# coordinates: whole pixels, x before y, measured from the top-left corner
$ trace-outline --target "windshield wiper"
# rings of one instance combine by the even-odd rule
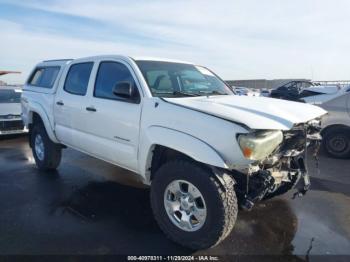
[[[223,93],[216,90],[212,90],[214,91],[208,91],[210,92],[204,91],[199,91],[199,93],[207,95],[228,95],[227,93]]]
[[[180,91],[175,91],[174,90],[173,95],[181,95],[190,97],[199,96],[201,95],[196,93],[191,93]]]

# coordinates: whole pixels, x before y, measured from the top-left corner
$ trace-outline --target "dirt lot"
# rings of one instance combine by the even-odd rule
[[[63,152],[63,160],[57,172],[49,174],[41,174],[35,167],[32,155],[25,136],[0,138],[0,254],[137,254],[141,255],[170,254],[174,255],[203,254],[219,255],[240,254],[294,254],[303,259],[309,254],[350,254],[350,160],[336,160],[321,156],[319,175],[315,167],[315,161],[309,160],[313,186],[306,196],[292,200],[292,193],[258,204],[252,212],[241,211],[232,234],[221,244],[212,249],[194,252],[178,246],[165,238],[153,218],[150,206],[148,189],[143,188],[137,183],[133,174],[75,151],[67,149]],[[129,187],[124,184],[131,184],[139,187]]]

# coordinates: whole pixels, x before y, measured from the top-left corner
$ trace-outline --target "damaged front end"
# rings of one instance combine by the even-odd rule
[[[310,122],[296,125],[290,130],[281,132],[280,136],[283,136],[278,145],[269,156],[262,160],[258,160],[249,166],[247,174],[242,172],[234,172],[233,175],[237,182],[236,187],[236,191],[239,198],[241,207],[248,210],[252,208],[256,202],[283,194],[293,188],[297,189],[293,197],[305,195],[310,186],[310,181],[307,169],[307,148],[310,147],[313,149],[313,155],[317,160],[321,141],[320,128],[320,120],[312,120]],[[241,145],[243,154],[247,157],[246,153],[250,151]],[[264,147],[267,148],[272,143],[268,141]],[[246,145],[254,146],[251,143]],[[278,137],[273,140],[278,140]]]

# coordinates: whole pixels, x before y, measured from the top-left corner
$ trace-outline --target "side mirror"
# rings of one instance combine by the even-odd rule
[[[114,95],[128,99],[129,99],[133,98],[134,94],[134,88],[131,82],[127,81],[123,81],[121,82],[117,82],[113,89],[113,93]]]

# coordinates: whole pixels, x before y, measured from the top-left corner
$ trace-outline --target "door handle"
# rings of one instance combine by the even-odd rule
[[[65,104],[61,101],[57,101],[56,104],[60,106],[63,106]]]
[[[97,111],[94,107],[90,106],[92,107],[86,107],[86,110],[92,112],[96,112]]]

